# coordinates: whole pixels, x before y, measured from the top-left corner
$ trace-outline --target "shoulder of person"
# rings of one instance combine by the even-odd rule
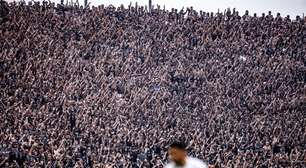
[[[188,159],[189,161],[192,165],[197,167],[198,168],[208,168],[207,164],[201,160],[196,158],[190,157]]]
[[[174,168],[174,164],[173,163],[169,163],[163,168]]]

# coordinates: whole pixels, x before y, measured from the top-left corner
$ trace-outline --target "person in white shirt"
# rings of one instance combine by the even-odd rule
[[[171,161],[170,163],[165,166],[165,168],[208,168],[207,164],[200,160],[196,158],[194,158],[187,156],[186,145],[183,143],[179,142],[175,142],[171,144],[169,150],[168,149],[169,158]]]

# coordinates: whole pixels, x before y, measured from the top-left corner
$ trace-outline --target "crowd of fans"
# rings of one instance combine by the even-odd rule
[[[111,6],[85,7],[56,5],[48,2],[36,3],[13,2],[9,4],[1,0],[0,18],[0,167],[73,167],[162,168],[167,162],[167,146],[174,140],[186,141],[191,156],[197,157],[216,167],[236,168],[295,167],[305,167],[306,160],[306,18],[297,17],[291,20],[289,16],[283,17],[278,14],[274,16],[270,13],[259,16],[252,16],[247,12],[241,15],[234,9],[216,13],[197,12],[191,8],[179,10],[173,9],[169,11],[157,6],[150,10],[142,6],[115,7]]]

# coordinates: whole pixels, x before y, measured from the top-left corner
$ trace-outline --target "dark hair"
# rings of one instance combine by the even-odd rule
[[[186,146],[187,147],[185,143],[183,142],[173,142],[170,146],[170,148],[175,148],[183,150],[186,150]]]

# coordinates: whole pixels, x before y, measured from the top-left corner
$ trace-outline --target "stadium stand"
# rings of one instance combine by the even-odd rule
[[[140,6],[116,7],[112,6],[84,7],[76,5],[69,6],[57,5],[48,2],[27,4],[23,2],[8,4],[1,0],[0,20],[0,167],[71,167],[162,168],[167,161],[167,144],[176,139],[187,141],[190,154],[207,162],[216,167],[304,167],[306,159],[306,30],[305,18],[274,17],[271,13],[251,16],[246,12],[243,16],[233,9],[222,13],[208,13],[190,8],[179,10],[163,10],[158,6],[149,11],[146,7]]]

